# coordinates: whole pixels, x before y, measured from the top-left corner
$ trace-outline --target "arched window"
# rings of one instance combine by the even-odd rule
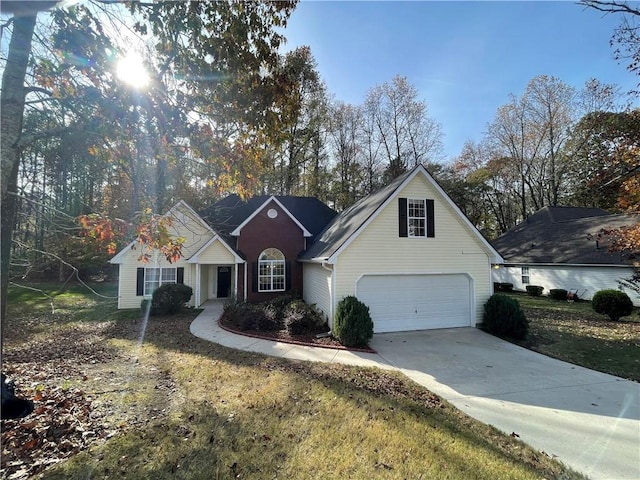
[[[285,258],[280,250],[273,248],[268,248],[261,253],[258,259],[258,292],[285,291]]]

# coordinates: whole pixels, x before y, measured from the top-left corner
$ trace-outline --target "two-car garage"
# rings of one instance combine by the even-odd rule
[[[446,273],[442,274],[366,274],[360,277],[356,284],[356,296],[369,307],[375,333],[473,326],[472,319],[473,305],[472,307],[473,289],[472,279],[467,274]]]

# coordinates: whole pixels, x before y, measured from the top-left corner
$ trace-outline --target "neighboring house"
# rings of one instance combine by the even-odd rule
[[[598,241],[595,236],[602,228],[615,228],[631,225],[640,221],[637,217],[626,215],[612,215],[601,209],[574,207],[545,207],[501,236],[492,243],[504,258],[505,264],[493,270],[494,281],[512,283],[516,290],[525,290],[527,285],[538,285],[544,287],[544,292],[557,288],[575,292],[582,298],[591,299],[594,293],[603,289],[623,289],[618,281],[632,277],[634,259],[625,254],[610,252],[608,242]],[[626,292],[636,305],[640,305],[640,296],[627,287]]]
[[[174,266],[157,257],[156,263],[145,266],[136,261],[139,253],[127,247],[111,261],[120,265],[119,308],[135,308],[157,283],[150,282],[146,278],[174,281],[174,274],[166,269],[176,268],[175,281],[181,280],[195,289],[193,304],[198,306],[211,298],[226,297],[228,293],[252,301],[260,301],[290,291],[301,292],[306,302],[315,304],[331,322],[338,302],[347,295],[355,295],[369,306],[376,332],[471,326],[481,321],[483,305],[492,292],[491,266],[502,262],[500,255],[468,220],[423,167],[419,165],[380,190],[359,201],[338,215],[316,199],[293,197],[257,197],[244,202],[234,195],[227,197],[198,215],[182,201],[166,214],[182,218],[172,223],[176,233],[186,238],[183,258]]]

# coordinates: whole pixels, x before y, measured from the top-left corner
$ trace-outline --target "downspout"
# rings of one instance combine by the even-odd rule
[[[333,274],[334,272],[332,267],[328,267],[329,264],[326,262],[322,262],[321,267],[331,273],[331,281],[330,304],[330,324],[331,328],[329,333],[331,333],[334,319],[334,307],[335,283],[335,279]]]

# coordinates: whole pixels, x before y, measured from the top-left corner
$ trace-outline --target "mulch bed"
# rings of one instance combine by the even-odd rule
[[[320,331],[308,331],[297,335],[293,335],[285,329],[273,331],[261,331],[251,330],[241,331],[236,328],[221,318],[218,322],[221,328],[225,330],[233,333],[250,337],[269,340],[298,345],[359,352],[370,353],[378,353],[370,347],[359,348],[347,347],[343,345],[336,339],[332,336],[322,337],[318,338],[318,334],[325,333]]]

